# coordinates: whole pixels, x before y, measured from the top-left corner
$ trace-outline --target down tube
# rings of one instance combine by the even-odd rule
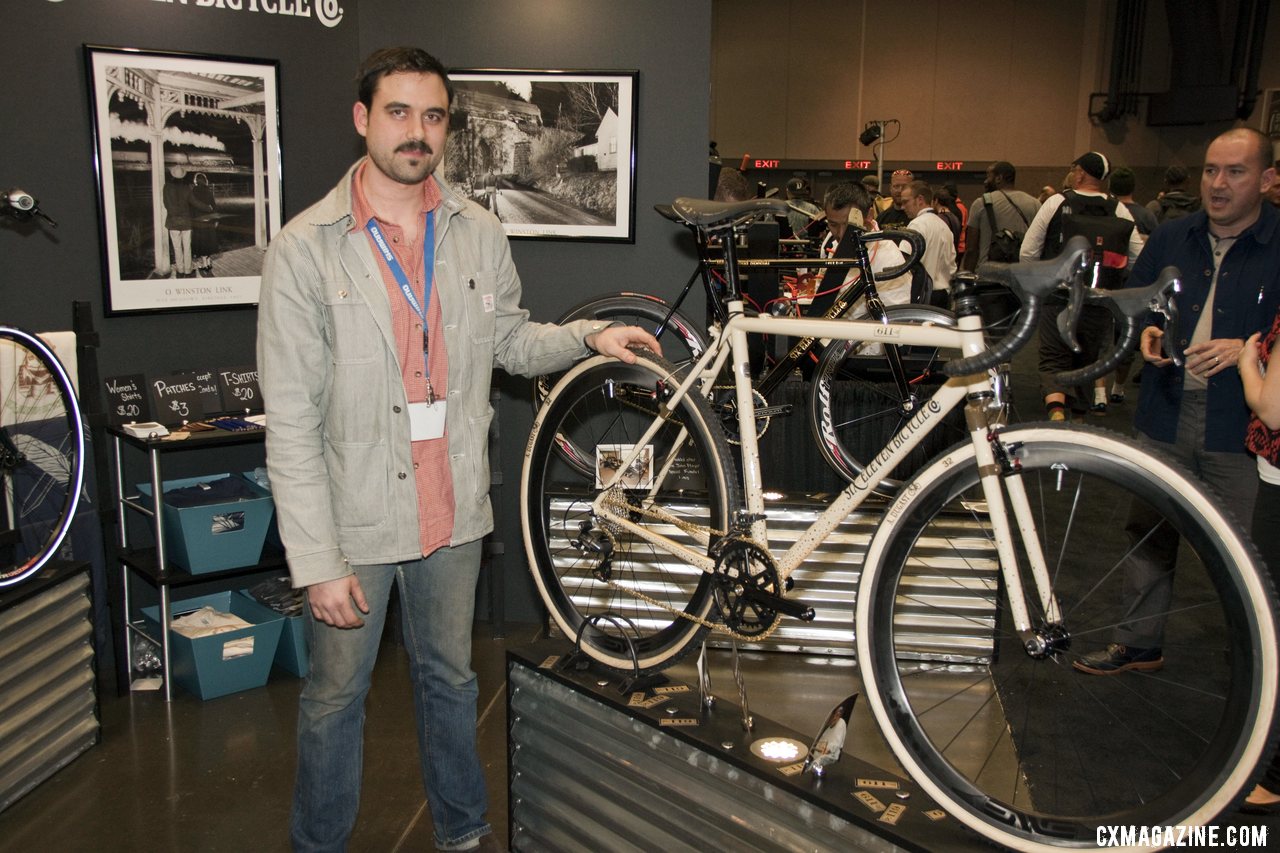
[[[778,570],[784,579],[790,576],[844,519],[861,505],[880,483],[931,432],[952,409],[962,404],[969,393],[990,389],[990,382],[984,374],[966,383],[960,379],[952,379],[940,386],[903,428],[845,489],[784,554],[777,559]],[[973,442],[986,443],[985,426],[981,431],[972,435]]]

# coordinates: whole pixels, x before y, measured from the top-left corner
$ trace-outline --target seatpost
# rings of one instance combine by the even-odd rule
[[[732,226],[727,226],[724,231],[722,242],[725,264],[726,291],[722,296],[722,303],[735,300],[740,301],[742,296],[737,257],[736,232]]]
[[[977,285],[978,277],[974,272],[965,271],[956,273],[953,277],[951,283],[954,311],[957,318],[981,314]]]

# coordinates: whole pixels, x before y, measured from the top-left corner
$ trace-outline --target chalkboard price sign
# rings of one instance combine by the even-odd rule
[[[119,426],[129,423],[153,421],[145,376],[141,374],[123,375],[105,378],[106,404],[106,412],[108,423],[113,426]]]
[[[220,382],[214,370],[205,369],[197,372],[195,376],[200,393],[202,410],[205,415],[225,411],[221,401]]]
[[[229,412],[262,412],[263,406],[259,382],[259,374],[255,365],[228,368],[217,371],[221,395],[222,410]]]
[[[196,372],[173,373],[169,377],[150,379],[150,389],[153,403],[154,419],[167,426],[175,426],[186,422],[200,420],[205,416],[202,395]]]

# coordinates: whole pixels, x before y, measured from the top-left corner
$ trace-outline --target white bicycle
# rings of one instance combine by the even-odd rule
[[[694,365],[679,369],[645,351],[633,365],[598,356],[576,365],[554,386],[534,423],[522,473],[522,519],[529,565],[552,620],[594,660],[626,673],[660,670],[695,648],[708,629],[759,640],[785,616],[811,618],[811,607],[789,595],[791,574],[952,408],[963,405],[969,434],[908,480],[883,514],[861,568],[854,628],[863,692],[883,734],[909,775],[952,816],[992,841],[1023,851],[1095,847],[1100,826],[1207,825],[1249,791],[1256,767],[1272,753],[1269,734],[1276,711],[1277,638],[1273,591],[1246,536],[1190,475],[1114,433],[1063,424],[1005,425],[998,367],[1032,335],[1041,298],[1067,281],[1078,283],[1088,246],[1072,243],[1059,259],[1011,266],[1008,279],[1024,299],[1022,315],[1010,336],[988,349],[976,303],[963,276],[955,288],[957,327],[746,316],[732,271],[727,299],[730,320]],[[951,377],[796,541],[782,552],[773,551],[754,431],[746,339],[748,332],[937,347],[953,356],[943,369]],[[1124,617],[1125,565],[1134,555],[1177,534],[1183,539],[1168,608],[1163,671],[1100,679],[1072,671],[1073,659],[1103,647]],[[1107,301],[1122,318],[1125,342],[1092,369],[1104,372],[1131,347],[1148,307],[1173,312],[1174,270],[1153,287],[1112,293]],[[731,205],[678,199],[674,208],[689,222],[711,233],[777,204],[767,199]],[[736,387],[740,434],[739,467],[706,398],[711,386],[728,375]]]

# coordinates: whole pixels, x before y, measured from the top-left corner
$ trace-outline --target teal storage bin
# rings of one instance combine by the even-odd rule
[[[283,617],[283,627],[280,641],[275,657],[275,665],[299,677],[306,677],[309,672],[309,650],[305,629],[306,615]]]
[[[170,562],[192,574],[198,574],[257,564],[261,559],[266,533],[274,515],[274,505],[270,494],[255,483],[239,474],[220,474],[163,482],[163,492],[235,476],[245,480],[254,498],[200,506],[176,507],[164,503],[162,507],[162,522],[166,545],[166,557]],[[144,496],[151,497],[150,484],[138,484],[137,488]]]
[[[171,673],[174,683],[203,700],[214,698],[265,685],[279,645],[284,617],[241,592],[229,591],[174,602],[170,611],[173,618],[207,606],[238,616],[250,623],[250,627],[205,637],[190,638],[169,630]],[[253,652],[243,656],[223,660],[223,649],[228,642],[252,636]],[[150,606],[141,609],[145,626],[152,636],[159,638],[160,624],[159,606]]]

